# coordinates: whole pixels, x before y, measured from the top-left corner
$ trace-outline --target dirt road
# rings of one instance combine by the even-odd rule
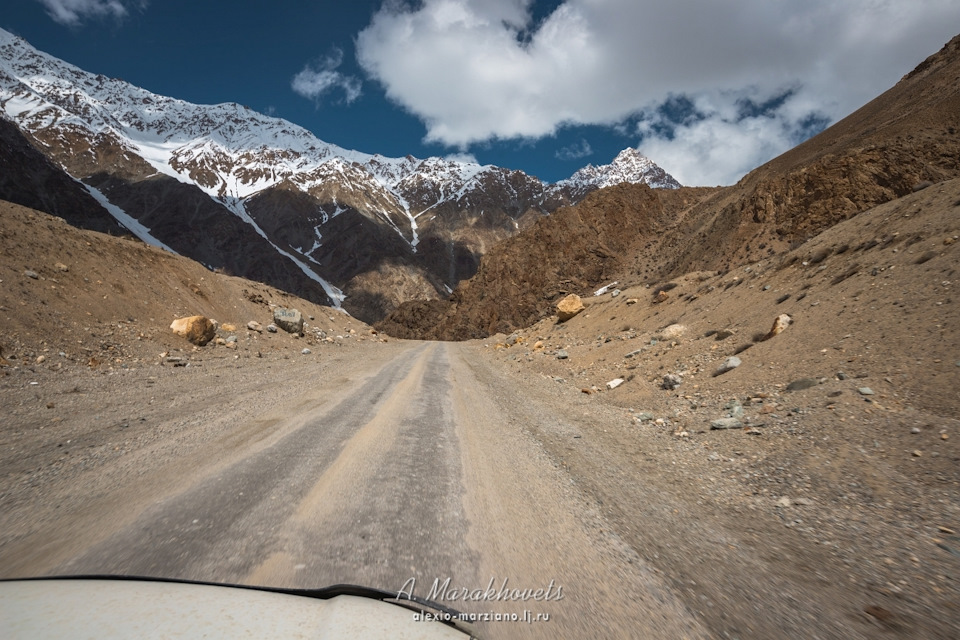
[[[768,514],[727,513],[706,500],[689,473],[643,453],[644,442],[627,440],[620,429],[624,411],[562,393],[550,378],[529,378],[487,356],[479,345],[396,342],[363,349],[329,351],[314,359],[205,360],[192,367],[131,370],[121,382],[85,373],[19,372],[5,385],[2,408],[17,424],[5,433],[0,519],[0,577],[52,574],[125,574],[292,587],[353,583],[430,597],[459,610],[550,617],[535,623],[499,621],[478,625],[483,638],[652,637],[872,637],[893,631],[857,614],[860,604],[839,579],[848,569],[833,567],[829,555],[789,533]],[[543,592],[537,600],[499,600],[503,587]],[[52,424],[42,405],[49,400],[64,416]],[[899,629],[911,636],[921,622],[902,618]],[[487,594],[478,600],[462,600],[463,590]]]
[[[240,397],[223,364],[208,363],[203,378],[224,377],[207,401],[221,409],[201,422],[131,450],[132,464],[119,458],[63,469],[70,481],[39,479],[32,491],[7,485],[1,567],[4,577],[43,574],[127,574],[296,587],[313,587],[345,582],[432,597],[460,610],[550,617],[541,623],[491,622],[478,627],[488,637],[581,637],[587,634],[626,637],[644,629],[660,637],[704,637],[699,623],[630,549],[610,538],[585,507],[574,486],[509,414],[516,391],[479,364],[458,345],[405,343],[358,363],[354,357],[324,368],[317,383],[262,413],[254,389]],[[544,590],[543,597],[520,602],[500,599],[505,583],[509,589]],[[298,363],[285,365],[284,375],[304,376],[310,370]],[[492,594],[478,601],[459,598],[464,589]],[[179,415],[168,411],[156,418],[174,422]],[[98,440],[85,446],[97,450],[106,444]],[[237,401],[224,403],[225,388]]]

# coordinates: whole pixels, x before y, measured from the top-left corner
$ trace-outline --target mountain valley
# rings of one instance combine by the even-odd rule
[[[553,617],[542,625],[479,624],[479,637],[955,638],[960,627],[960,279],[960,35],[859,111],[726,187],[682,187],[633,149],[551,186],[518,171],[441,160],[371,156],[321,143],[299,127],[230,104],[201,108],[79,71],[0,32],[0,195],[0,537],[0,578],[98,572],[303,588],[351,580],[396,592],[411,575],[425,585],[449,575],[473,588],[495,575],[521,587],[563,584],[566,600],[536,604]],[[211,336],[202,346],[172,332],[171,322],[191,315],[210,319]],[[299,332],[274,326],[295,308],[305,322]],[[516,612],[531,603],[495,603]],[[456,603],[471,611],[490,603]]]

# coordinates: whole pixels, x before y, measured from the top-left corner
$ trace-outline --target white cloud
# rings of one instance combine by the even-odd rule
[[[586,139],[581,138],[579,142],[574,143],[566,147],[562,148],[555,153],[555,158],[562,160],[576,160],[588,157],[593,154],[593,149]]]
[[[293,90],[303,96],[318,101],[326,94],[338,88],[343,91],[345,102],[352,103],[361,95],[361,83],[359,79],[353,76],[344,75],[336,70],[341,64],[343,59],[343,52],[336,48],[333,53],[314,64],[309,64],[293,77],[291,84]]]
[[[36,0],[46,7],[48,15],[55,21],[64,25],[75,26],[80,24],[86,17],[112,17],[118,19],[125,18],[128,14],[128,6],[132,5],[141,8],[146,8],[147,2],[143,1],[132,2],[117,0]]]
[[[388,0],[356,39],[358,61],[367,73],[382,84],[388,97],[423,120],[427,128],[426,140],[464,149],[473,143],[495,139],[541,138],[565,125],[590,124],[618,125],[641,114],[646,121],[672,95],[710,104],[706,117],[672,129],[671,135],[648,127],[644,146],[657,163],[656,151],[675,159],[674,171],[692,184],[735,181],[744,171],[791,147],[805,118],[816,112],[832,120],[846,115],[894,84],[905,73],[952,37],[960,21],[960,4],[953,0],[808,0],[802,3],[761,0],[567,0],[537,25],[531,18],[532,0],[425,0],[415,5]],[[795,91],[769,114],[746,117],[737,113],[738,101],[779,96],[789,87]],[[737,163],[715,161],[725,157],[721,144],[739,154]]]

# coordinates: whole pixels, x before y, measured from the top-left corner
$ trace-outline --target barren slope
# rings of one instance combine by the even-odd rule
[[[44,355],[43,368],[56,367],[62,360],[85,363],[104,370],[122,367],[133,361],[157,362],[160,351],[177,350],[192,352],[193,346],[169,332],[170,321],[178,317],[200,314],[237,327],[238,331],[222,331],[223,335],[238,335],[241,342],[261,350],[295,346],[291,337],[246,331],[247,321],[254,320],[265,326],[272,321],[271,304],[298,307],[312,327],[333,336],[353,331],[369,335],[369,328],[343,313],[305,301],[263,284],[208,271],[198,263],[127,238],[114,238],[95,232],[78,230],[59,218],[0,201],[0,316],[3,320],[0,342],[3,357],[15,364],[37,367],[36,358]],[[308,330],[304,343],[317,341],[317,333]]]

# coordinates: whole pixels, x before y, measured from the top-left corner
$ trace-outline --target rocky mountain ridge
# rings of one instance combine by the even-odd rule
[[[185,223],[193,232],[216,233],[229,226],[232,235],[248,236],[253,244],[267,244],[266,252],[282,271],[292,271],[315,282],[301,293],[338,306],[349,296],[348,310],[372,321],[409,296],[432,297],[445,294],[473,272],[486,248],[513,234],[532,219],[579,200],[592,191],[621,181],[642,182],[667,189],[680,184],[634,149],[625,150],[609,165],[583,168],[567,180],[550,185],[520,171],[438,158],[391,158],[352,151],[319,140],[307,130],[281,119],[268,117],[237,104],[197,105],[155,94],[118,79],[92,74],[34,49],[23,40],[0,29],[0,104],[2,111],[46,155],[87,186],[94,196],[117,207],[133,232],[149,243],[164,245],[213,267],[252,277],[263,276],[246,270],[245,261],[224,246],[222,251],[198,251],[197,241],[182,237]],[[401,288],[386,283],[397,278],[404,281]]]

